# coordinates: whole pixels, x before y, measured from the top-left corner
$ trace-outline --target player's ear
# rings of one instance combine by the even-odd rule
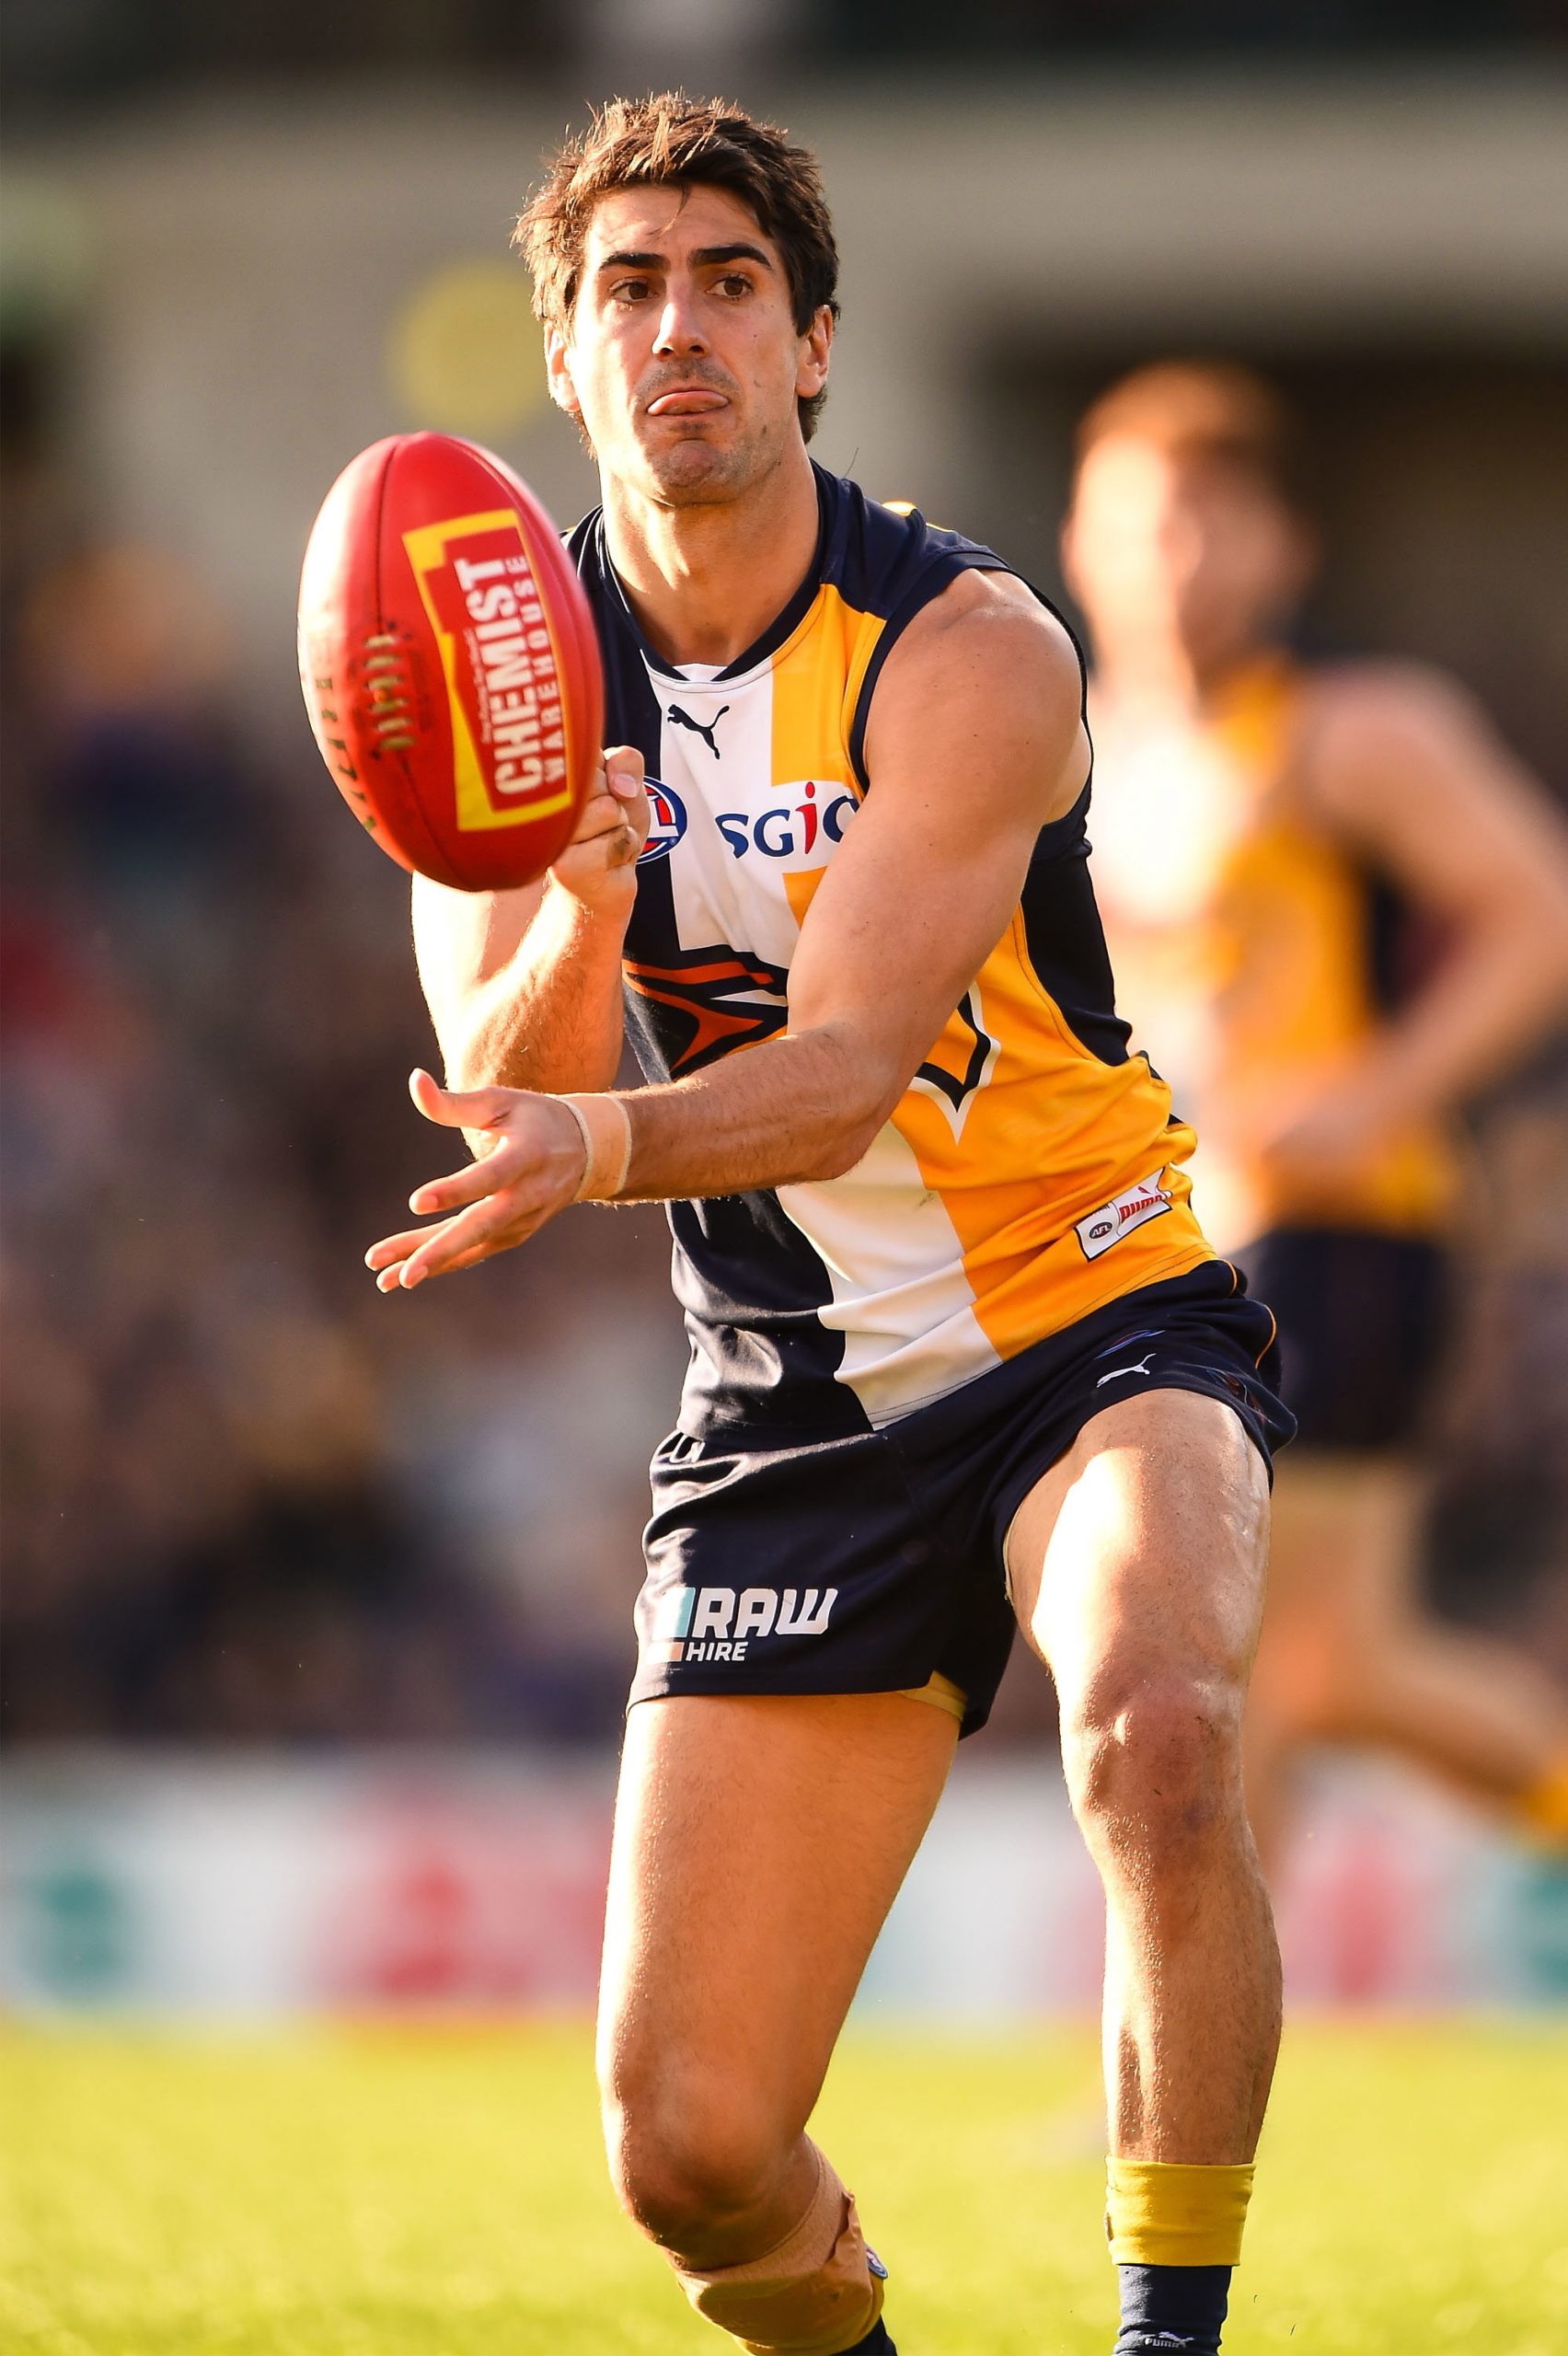
[[[833,315],[827,306],[820,306],[801,338],[795,391],[798,398],[811,398],[822,391],[827,383],[834,329]]]
[[[547,375],[551,398],[565,411],[574,416],[580,413],[581,404],[571,372],[569,340],[558,327],[551,325],[545,331]]]

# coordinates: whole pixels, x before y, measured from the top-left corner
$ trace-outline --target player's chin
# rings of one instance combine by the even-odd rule
[[[689,434],[646,448],[645,459],[661,496],[674,504],[731,493],[744,486],[746,470],[740,452],[730,440],[701,434]],[[704,420],[683,421],[693,425],[704,423]]]

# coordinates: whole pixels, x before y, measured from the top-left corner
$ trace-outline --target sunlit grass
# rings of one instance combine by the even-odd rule
[[[329,2031],[248,2039],[12,2030],[0,2042],[5,2173],[0,2182],[0,2342],[36,2356],[671,2356],[719,2347],[617,2212],[603,2174],[586,2030],[539,2028],[493,2031]],[[1321,2356],[1425,2356],[1430,2350],[1554,2356],[1568,2343],[1568,2035],[1541,2027],[1383,2027],[1298,2026],[1281,2073],[1228,2341],[1233,2356],[1283,2349]],[[1113,2277],[1100,2238],[1101,2174],[1090,2108],[1095,2041],[1087,2030],[966,2039],[858,2031],[837,2061],[817,2122],[894,2275],[887,2314],[904,2356],[1103,2356],[1113,2335]]]

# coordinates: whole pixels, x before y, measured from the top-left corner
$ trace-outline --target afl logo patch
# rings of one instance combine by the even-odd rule
[[[651,777],[645,781],[650,808],[650,831],[638,860],[639,867],[668,857],[686,834],[687,823],[686,812],[680,798],[672,788]]]

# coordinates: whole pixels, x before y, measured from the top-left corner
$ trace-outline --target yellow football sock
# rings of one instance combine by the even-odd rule
[[[1553,1848],[1568,1848],[1568,1754],[1555,1761],[1550,1768],[1517,1795],[1515,1807],[1521,1823],[1537,1838]]]
[[[1254,2175],[1252,2165],[1216,2165],[1157,2163],[1111,2157],[1107,2164],[1107,2231],[1112,2258],[1118,2263],[1149,2266],[1233,2266],[1239,2262],[1241,2237]]]

